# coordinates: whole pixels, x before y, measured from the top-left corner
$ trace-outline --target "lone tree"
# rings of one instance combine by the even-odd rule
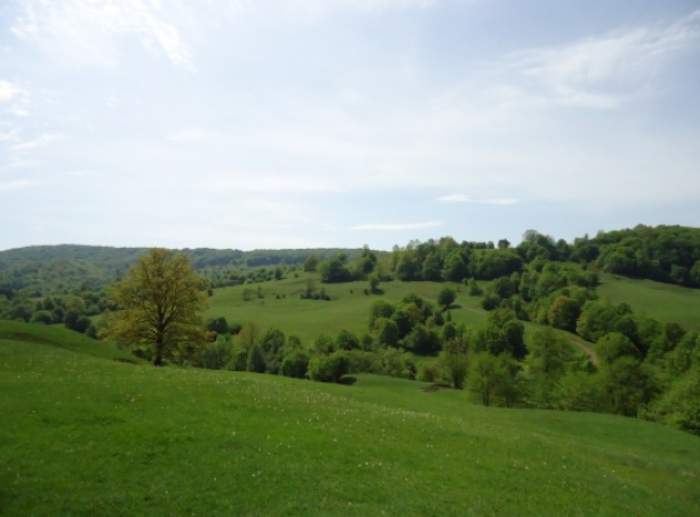
[[[205,339],[200,313],[204,306],[206,298],[205,281],[195,273],[186,257],[164,249],[152,249],[142,257],[112,289],[111,296],[121,310],[112,314],[108,323],[108,335],[124,345],[151,347],[153,365],[161,366],[165,357],[189,347],[200,345]]]
[[[456,294],[454,290],[448,287],[444,287],[438,294],[438,304],[442,306],[444,311],[448,310],[454,302],[456,298]]]

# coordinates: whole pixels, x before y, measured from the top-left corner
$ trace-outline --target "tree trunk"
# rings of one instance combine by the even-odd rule
[[[154,347],[153,364],[154,366],[158,367],[163,366],[162,347],[163,349],[162,343],[155,343]]]

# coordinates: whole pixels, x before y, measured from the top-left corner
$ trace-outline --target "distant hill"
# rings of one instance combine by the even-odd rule
[[[59,245],[33,246],[0,251],[0,293],[9,296],[16,291],[28,290],[34,295],[68,291],[97,289],[119,277],[148,249],[140,247],[114,247],[65,244]],[[244,251],[229,249],[196,248],[179,250],[191,258],[194,268],[201,271],[229,268],[248,268],[284,265],[288,266],[301,265],[310,254],[323,259],[343,253],[352,258],[360,254],[361,249],[342,249],[334,248],[312,249],[263,250]]]

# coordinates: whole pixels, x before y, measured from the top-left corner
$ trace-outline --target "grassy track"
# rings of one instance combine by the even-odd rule
[[[163,368],[129,364],[72,351],[69,342],[40,344],[36,334],[30,340],[2,335],[0,348],[0,513],[8,515],[108,514],[279,515],[335,514],[340,515],[489,515],[697,515],[700,511],[700,438],[655,424],[616,416],[548,411],[495,409],[471,404],[466,393],[449,390],[426,393],[421,383],[363,375],[354,386],[330,385],[257,374]]]
[[[700,289],[693,289],[649,280],[631,279],[623,277],[608,275],[603,275],[602,284],[598,289],[600,296],[616,303],[626,302],[637,312],[644,314],[664,322],[676,322],[691,330],[700,330]]]

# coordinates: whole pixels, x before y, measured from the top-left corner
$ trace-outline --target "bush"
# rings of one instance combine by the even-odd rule
[[[518,363],[505,354],[495,356],[486,352],[476,354],[473,358],[468,377],[469,387],[473,394],[477,396],[485,406],[494,405],[512,406],[520,397],[519,368]]]
[[[583,371],[569,371],[561,377],[556,387],[554,398],[554,407],[564,410],[579,411],[600,411],[602,406],[602,395],[601,386],[597,376]]]
[[[264,373],[266,370],[266,365],[263,351],[261,347],[256,344],[250,348],[247,355],[246,370],[251,372]]]
[[[311,358],[308,365],[308,369],[309,377],[313,380],[324,382],[339,382],[342,377],[348,373],[350,364],[347,354],[343,351],[339,351],[328,355],[317,355]]]
[[[359,349],[360,347],[359,339],[351,332],[346,330],[341,330],[336,338],[336,344],[338,349],[345,350],[350,350]]]
[[[450,382],[455,389],[463,389],[467,372],[468,364],[466,348],[455,341],[446,346],[444,350],[440,353],[439,362]]]
[[[211,319],[207,322],[206,327],[207,330],[215,332],[218,334],[228,334],[230,330],[228,323],[225,317],[219,317],[217,318]]]
[[[438,382],[440,379],[441,381],[442,373],[438,362],[430,362],[422,365],[419,370],[418,376],[418,380],[425,382],[433,383]]]
[[[384,349],[377,353],[376,360],[373,369],[376,373],[397,377],[411,379],[415,379],[416,373],[416,366],[410,354],[394,349]]]
[[[281,372],[284,376],[299,378],[304,378],[307,373],[309,362],[309,358],[307,354],[299,350],[295,350],[287,354],[282,361]]]
[[[394,347],[398,346],[399,336],[399,329],[396,323],[392,320],[385,318],[380,318],[375,321],[374,332],[378,345],[386,347]]]
[[[222,369],[228,364],[231,358],[231,343],[225,340],[216,340],[218,341],[206,345],[202,353],[201,362],[203,367],[209,369]]]
[[[43,310],[35,312],[31,320],[32,323],[39,323],[48,325],[53,323],[53,319],[52,315],[49,311]]]
[[[439,291],[437,300],[439,305],[445,310],[449,309],[454,302],[456,298],[456,294],[455,290],[448,287],[444,287],[440,292]]]
[[[700,435],[700,368],[696,368],[673,384],[669,390],[655,403],[645,417],[672,425],[682,430]]]

